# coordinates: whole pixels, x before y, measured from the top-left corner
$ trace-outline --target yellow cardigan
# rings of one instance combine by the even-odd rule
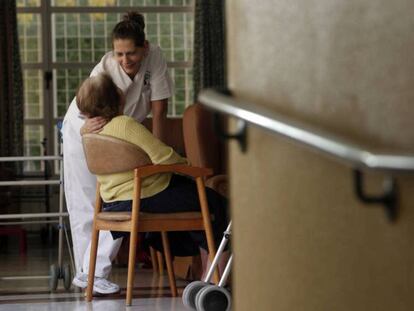
[[[155,137],[141,124],[137,122],[132,118],[127,116],[122,115],[114,118],[106,124],[100,134],[111,136],[129,142],[138,146],[147,153],[153,164],[184,164],[188,161],[179,155],[170,147],[163,143]],[[131,200],[133,193],[133,171],[103,175],[98,175],[97,178],[101,186],[101,194],[102,198],[105,202],[109,202],[125,200]],[[144,178],[141,185],[141,198],[150,197],[164,190],[169,184],[172,174],[168,173],[164,173],[151,176]]]

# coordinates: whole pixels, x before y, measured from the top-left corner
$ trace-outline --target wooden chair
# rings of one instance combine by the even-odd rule
[[[92,301],[92,295],[99,235],[99,231],[102,230],[130,232],[130,238],[126,305],[131,305],[134,280],[134,273],[138,232],[161,232],[162,240],[165,256],[168,275],[172,296],[176,296],[177,292],[167,233],[169,231],[185,231],[204,230],[206,234],[210,260],[214,260],[215,248],[203,178],[211,174],[210,169],[180,165],[153,165],[147,155],[139,147],[124,141],[108,136],[96,134],[85,134],[83,138],[83,145],[89,170],[94,174],[108,174],[126,171],[134,170],[134,181],[133,204],[131,212],[105,212],[101,210],[102,203],[99,182],[97,187],[91,247],[90,263],[86,301]],[[201,208],[201,212],[191,212],[158,214],[144,213],[140,212],[140,195],[142,178],[155,174],[168,172],[186,175],[195,179]],[[214,277],[218,281],[218,272]]]
[[[192,165],[203,167],[208,167],[213,169],[213,176],[205,181],[207,187],[212,188],[224,196],[228,196],[228,181],[226,173],[226,147],[220,141],[213,126],[213,113],[198,103],[196,103],[187,107],[184,112],[183,119],[183,136],[186,155]]]

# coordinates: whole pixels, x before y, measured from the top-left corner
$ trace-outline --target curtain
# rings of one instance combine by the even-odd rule
[[[19,51],[17,22],[16,9],[16,0],[4,0],[0,2],[0,156],[19,156],[23,155],[23,85],[22,74]],[[20,166],[10,162],[11,167],[18,171]]]
[[[226,89],[227,85],[226,72],[226,57],[225,34],[225,0],[195,0],[194,42],[193,76],[194,96],[194,102],[197,102],[197,97],[200,90],[207,88]],[[215,173],[226,174],[226,166],[227,152],[226,145],[220,141],[216,151],[220,156],[219,166]],[[203,108],[202,115],[204,120],[214,120],[211,112]],[[225,118],[220,121],[224,129],[228,126]]]
[[[198,93],[201,89],[211,87],[223,89],[227,86],[226,79],[225,41],[224,0],[195,0],[195,14],[194,37],[194,59],[193,72],[194,94],[194,101],[196,101]]]

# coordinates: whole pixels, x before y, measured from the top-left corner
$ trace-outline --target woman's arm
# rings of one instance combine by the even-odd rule
[[[151,102],[152,108],[152,131],[153,135],[159,139],[164,142],[166,141],[166,123],[168,107],[168,99],[163,99],[159,100],[156,100]]]

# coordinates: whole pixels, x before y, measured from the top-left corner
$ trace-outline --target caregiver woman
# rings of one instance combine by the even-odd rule
[[[173,88],[168,72],[166,62],[162,55],[159,47],[148,43],[145,38],[144,29],[145,25],[143,16],[136,12],[128,12],[114,28],[112,34],[113,51],[106,53],[92,71],[91,76],[104,72],[110,75],[118,87],[122,90],[126,97],[126,103],[124,109],[124,114],[132,117],[139,122],[143,121],[151,111],[153,120],[153,134],[162,140],[164,129],[168,98],[172,96]],[[81,115],[77,107],[75,98],[70,105],[63,121],[64,179],[67,208],[69,213],[76,267],[76,275],[73,280],[74,285],[81,288],[86,288],[89,265],[90,244],[96,184],[96,178],[88,170],[83,152],[80,132],[99,132],[107,121],[99,117],[88,119]],[[103,294],[119,292],[119,286],[109,281],[108,277],[111,270],[111,262],[118,251],[121,243],[121,239],[113,240],[110,232],[101,232],[95,274],[94,291]]]

